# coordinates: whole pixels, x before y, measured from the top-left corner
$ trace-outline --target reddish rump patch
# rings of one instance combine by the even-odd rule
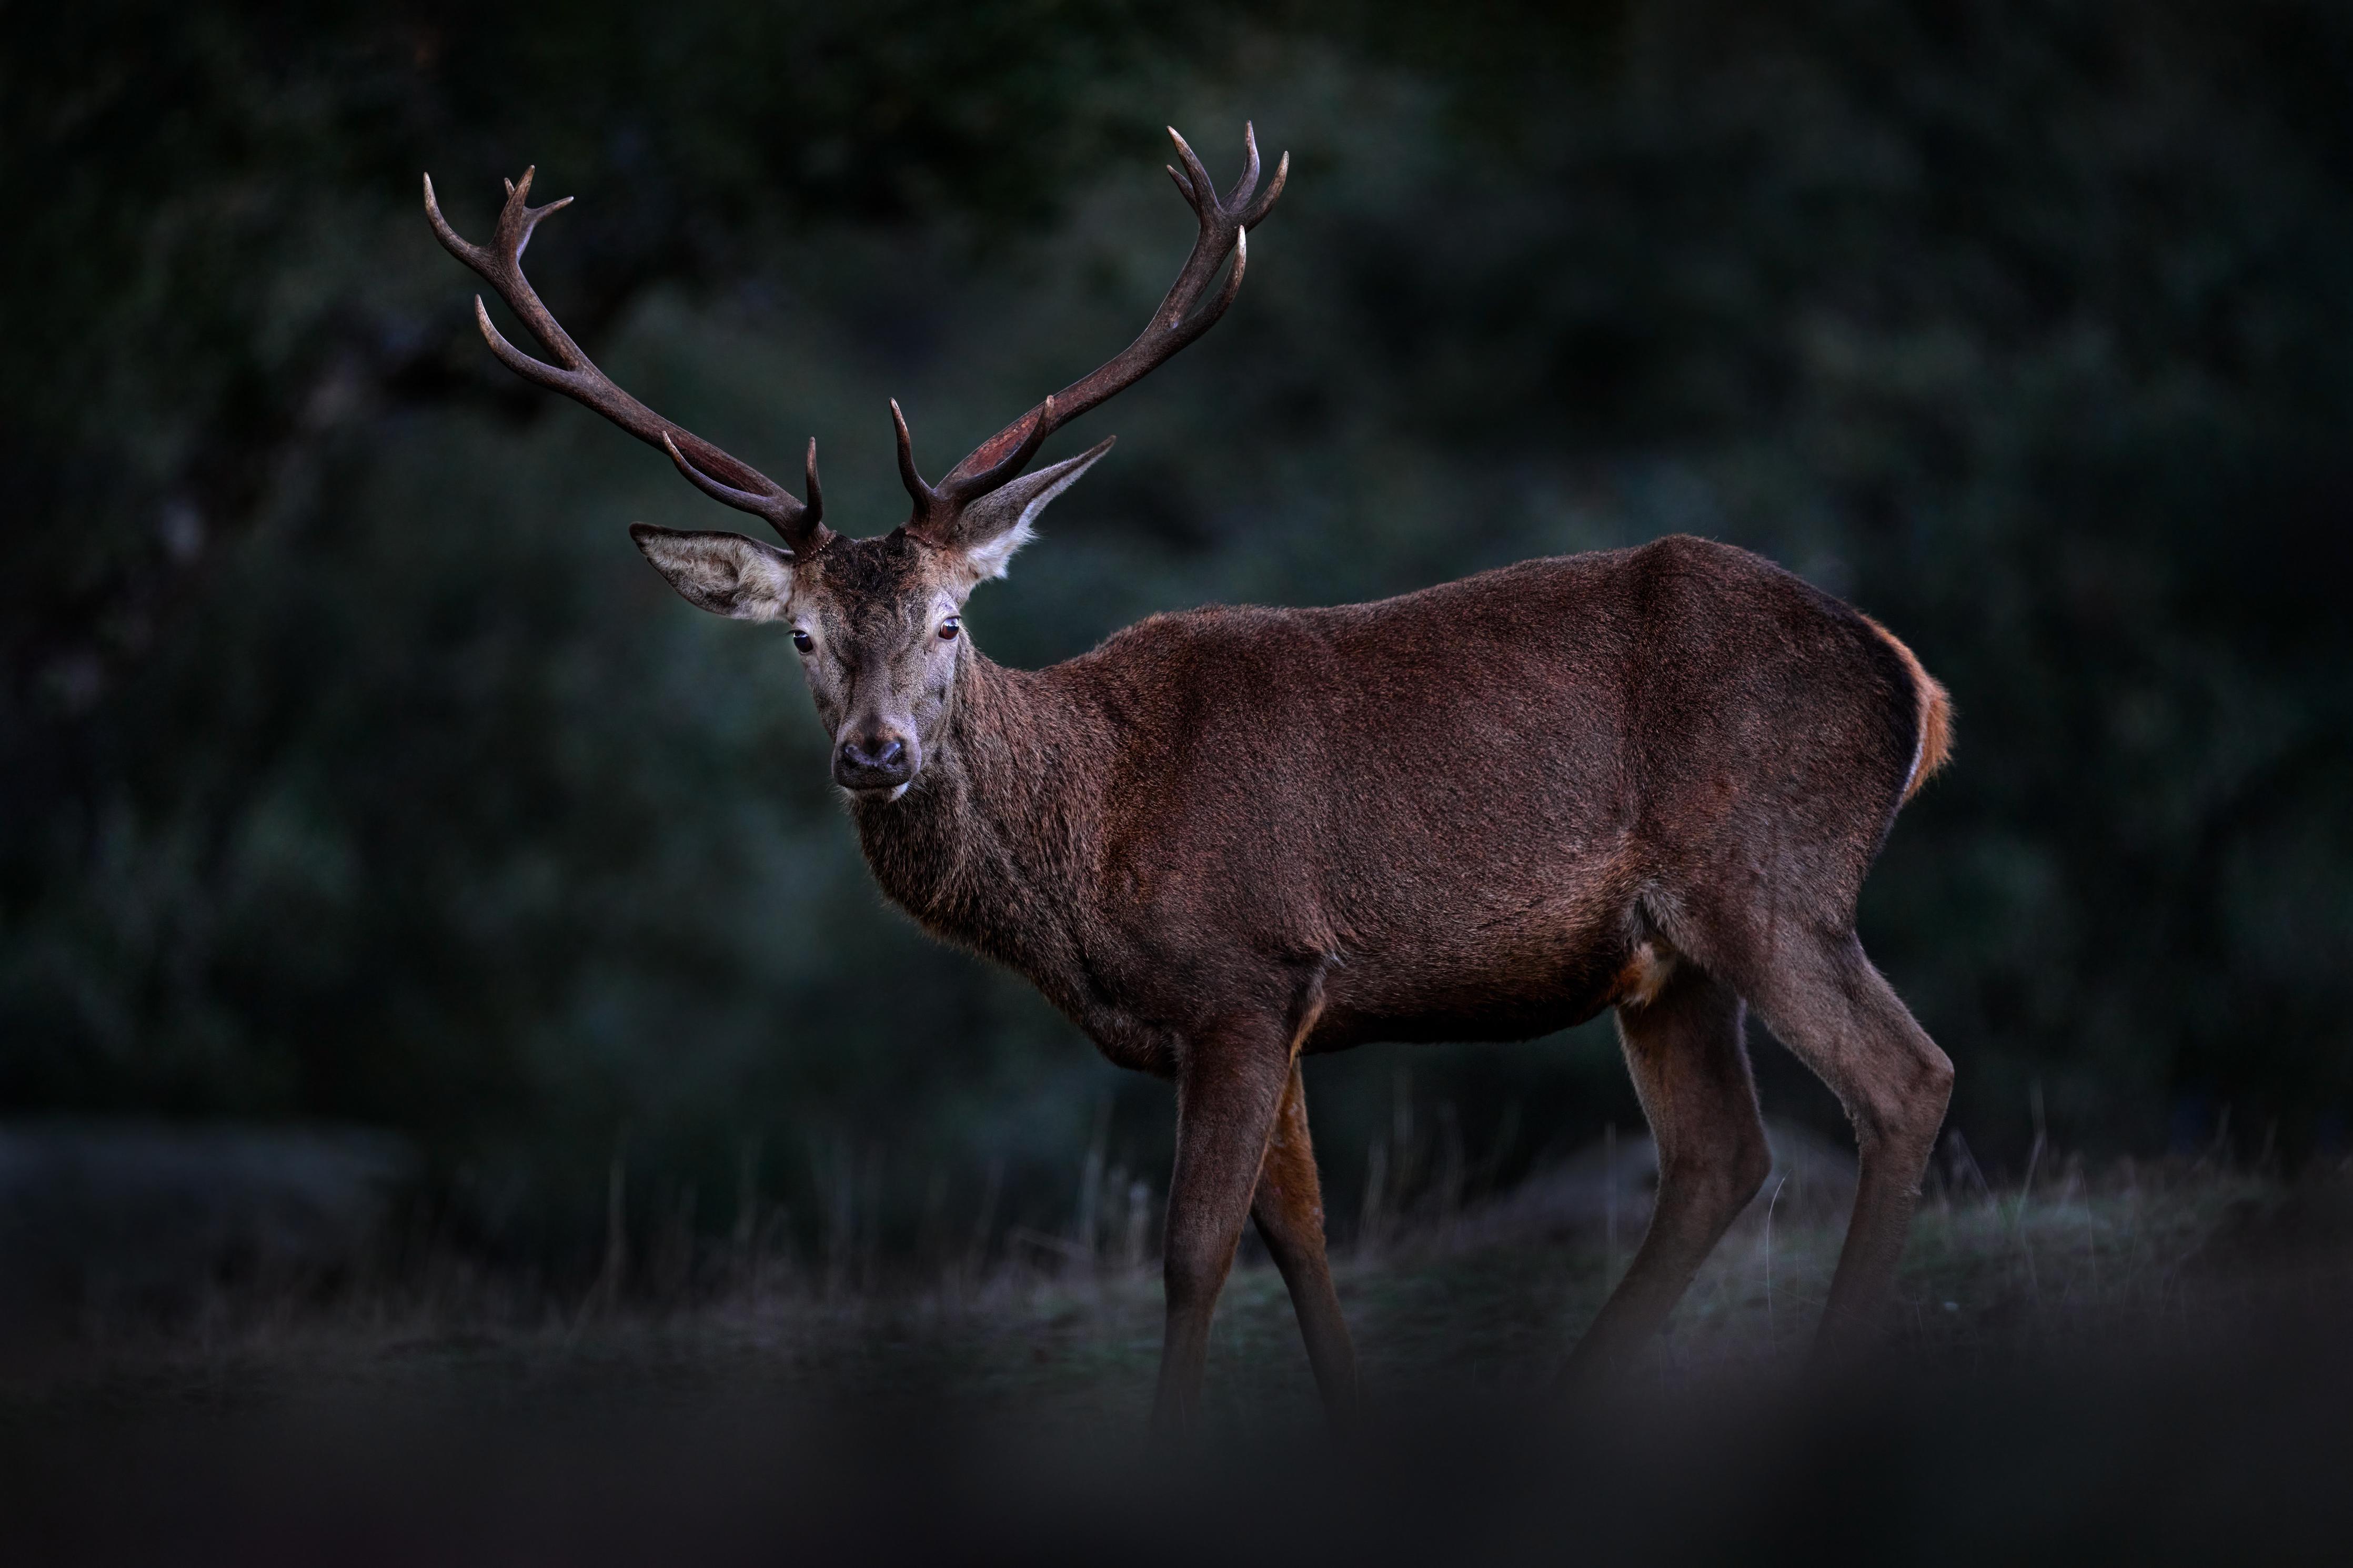
[[[1865,616],[1864,620],[1898,655],[1909,674],[1919,701],[1919,725],[1916,760],[1902,797],[1907,803],[1924,784],[1949,762],[1952,745],[1952,707],[1947,690],[1929,675],[1910,648],[1880,624]]]

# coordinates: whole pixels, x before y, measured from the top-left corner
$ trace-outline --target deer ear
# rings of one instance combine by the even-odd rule
[[[638,522],[628,531],[639,549],[684,599],[700,608],[735,619],[768,621],[782,617],[791,593],[793,557],[788,552],[743,535],[721,531],[677,531]]]
[[[1116,437],[1109,437],[1080,455],[1017,479],[972,502],[964,513],[959,532],[966,542],[959,549],[971,566],[975,582],[1004,576],[1012,555],[1034,536],[1034,522],[1044,509],[1111,449]]]

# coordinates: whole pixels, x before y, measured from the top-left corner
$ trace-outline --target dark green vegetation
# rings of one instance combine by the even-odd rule
[[[1155,166],[1170,120],[1227,175],[1245,115],[1295,168],[1233,314],[1184,358],[1061,439],[1124,439],[969,620],[981,647],[1015,664],[1064,658],[1145,612],[1219,598],[1328,603],[1398,591],[1513,559],[1693,530],[1762,549],[1894,626],[1956,695],[1958,763],[1905,813],[1865,901],[1864,940],[1961,1069],[1954,1118],[1989,1165],[2023,1167],[2033,1123],[2089,1148],[2341,1145],[2353,1097],[2353,619],[2340,605],[2353,543],[2353,20],[2319,0],[1546,7],[1147,8],[1099,0],[949,6],[681,4],[390,7],[340,21],[263,5],[11,7],[0,15],[0,1108],[345,1121],[398,1129],[426,1149],[462,1223],[591,1268],[615,1150],[633,1204],[721,1226],[740,1173],[814,1238],[970,1231],[1001,1163],[998,1222],[1063,1227],[1103,1105],[1104,1160],[1162,1180],[1166,1091],[1115,1077],[1019,984],[924,942],[870,890],[781,640],[681,606],[628,547],[626,523],[734,527],[637,444],[505,376],[471,333],[469,278],[431,242],[417,194],[427,168],[461,230],[485,230],[501,174],[579,197],[532,249],[541,289],[605,366],[656,406],[778,474],[818,436],[833,519],[867,532],[901,520],[883,398],[900,396],[934,467],[1130,336],[1184,252],[1186,216]],[[1508,1180],[1550,1143],[1635,1118],[1604,1030],[1525,1048],[1359,1053],[1310,1079],[1335,1209],[1353,1212],[1373,1146],[1420,1184]],[[1768,1102],[1819,1120],[1835,1113],[1765,1046]]]

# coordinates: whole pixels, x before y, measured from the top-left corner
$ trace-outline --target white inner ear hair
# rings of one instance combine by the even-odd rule
[[[1033,521],[1050,498],[1038,499],[1024,510],[1013,526],[984,542],[967,549],[965,553],[976,581],[1006,577],[1011,557],[1035,536]]]
[[[735,563],[738,577],[734,591],[738,615],[743,618],[757,621],[770,621],[785,616],[793,585],[791,569],[764,554],[748,552]]]

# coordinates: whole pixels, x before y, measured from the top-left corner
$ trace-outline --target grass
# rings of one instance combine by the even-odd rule
[[[1030,1247],[979,1274],[960,1267],[919,1288],[828,1291],[819,1276],[753,1269],[733,1289],[664,1307],[602,1286],[583,1301],[529,1300],[460,1266],[322,1303],[301,1298],[223,1302],[194,1321],[76,1344],[0,1386],[0,1409],[28,1416],[89,1404],[259,1406],[345,1395],[671,1404],[749,1395],[824,1405],[898,1399],[983,1420],[1013,1416],[1051,1426],[1133,1426],[1148,1405],[1160,1338],[1157,1271]],[[1912,1363],[1975,1376],[2119,1341],[2178,1342],[2219,1333],[2267,1305],[2353,1284],[2344,1173],[2286,1188],[2274,1178],[2209,1165],[2122,1165],[2093,1175],[2073,1162],[2036,1191],[1934,1185],[1917,1217],[1899,1281],[1894,1347]],[[1484,1205],[1398,1217],[1382,1245],[1343,1254],[1336,1271],[1370,1396],[1517,1397],[1547,1378],[1627,1261],[1648,1199],[1630,1189],[1599,1218],[1565,1198],[1548,1209],[1514,1194]],[[1707,1262],[1651,1358],[1661,1387],[1687,1390],[1794,1372],[1804,1361],[1845,1221],[1837,1183],[1774,1181]],[[1269,1266],[1238,1266],[1220,1303],[1209,1357],[1207,1416],[1212,1425],[1257,1429],[1312,1423],[1314,1394],[1284,1289]],[[1567,1166],[1544,1179],[1574,1199],[1577,1175]]]
[[[2353,1298],[2353,1170],[2313,1173],[2298,1184],[2205,1163],[2087,1171],[2078,1163],[2011,1192],[1939,1180],[1922,1207],[1901,1273],[1893,1359],[1841,1384],[1801,1371],[1844,1226],[1837,1172],[1795,1161],[1725,1237],[1660,1340],[1631,1400],[1562,1406],[1546,1382],[1626,1263],[1643,1220],[1637,1149],[1611,1142],[1599,1162],[1570,1162],[1483,1202],[1392,1205],[1373,1245],[1347,1248],[1336,1267],[1369,1397],[1360,1441],[1325,1442],[1287,1297],[1271,1268],[1244,1260],[1225,1291],[1211,1341],[1201,1446],[1179,1455],[1145,1440],[1162,1321],[1159,1282],[1122,1226],[1115,1257],[1034,1237],[892,1289],[855,1283],[866,1270],[735,1250],[726,1289],[676,1290],[694,1268],[627,1268],[563,1300],[441,1255],[403,1277],[332,1296],[249,1288],[180,1321],[94,1332],[0,1381],[0,1554],[10,1560],[438,1563],[992,1561],[1151,1563],[1488,1561],[1712,1563],[1758,1557],[1933,1563],[2337,1561],[2353,1521],[2343,1306]],[[682,1240],[657,1238],[629,1258],[675,1258]]]

